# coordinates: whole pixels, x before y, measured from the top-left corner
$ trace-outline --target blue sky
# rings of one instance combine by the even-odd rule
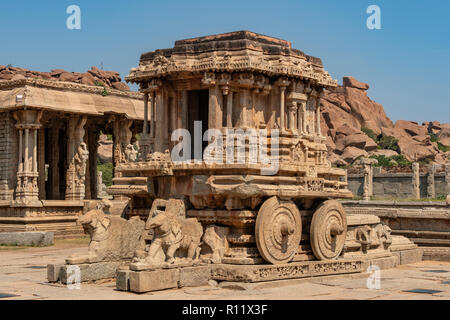
[[[240,30],[248,30],[285,39],[291,41],[294,47],[308,54],[320,57],[329,73],[341,83],[343,75],[351,75],[371,85],[367,95],[384,106],[387,114],[392,120],[405,119],[421,122],[431,120],[450,123],[450,100],[448,95],[450,82],[450,1],[439,0],[419,1],[348,0],[244,1],[218,1],[212,0],[170,1],[140,0],[115,1],[61,0],[2,1],[0,5],[0,30],[2,30],[0,50],[0,64],[7,64],[42,71],[58,68],[81,72],[102,64],[105,70],[115,70],[126,76],[130,68],[136,66],[141,52],[172,47],[175,40],[204,35]],[[81,8],[81,30],[67,30],[66,25],[66,8],[73,3]],[[373,3],[381,8],[381,30],[369,30],[366,26],[366,8]]]

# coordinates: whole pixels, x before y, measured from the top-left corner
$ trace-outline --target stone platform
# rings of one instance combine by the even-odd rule
[[[54,236],[53,232],[0,232],[0,245],[25,246],[48,246],[53,245],[54,241]]]
[[[398,236],[403,236],[411,240],[415,244],[422,248],[424,252],[423,259],[428,260],[450,261],[450,205],[444,202],[436,202],[430,201],[426,202],[386,201],[341,201],[348,215],[368,216],[373,215],[380,217],[381,222],[389,226],[392,230],[392,234]]]
[[[117,271],[127,265],[127,262],[97,262],[99,263],[81,264],[77,265],[59,264],[51,264],[47,265],[47,278],[48,282],[52,283],[59,282],[63,284],[67,284],[70,276],[74,276],[75,269],[78,267],[80,271],[80,282],[85,282],[101,280],[106,279],[114,279],[117,275]]]
[[[341,259],[330,261],[310,261],[296,262],[278,265],[263,264],[259,265],[247,265],[215,264],[192,267],[164,269],[145,271],[132,271],[127,268],[119,270],[116,280],[116,286],[118,290],[140,293],[185,287],[193,287],[205,285],[211,280],[230,282],[253,283],[293,279],[324,277],[324,276],[350,274],[365,273],[370,265],[377,266],[380,270],[393,268],[401,264],[422,261],[421,249],[400,250],[398,254],[393,253],[391,256],[371,259]],[[405,254],[403,261],[401,254]]]

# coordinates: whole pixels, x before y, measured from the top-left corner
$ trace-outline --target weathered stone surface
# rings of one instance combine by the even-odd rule
[[[365,150],[350,146],[348,147],[346,147],[342,155],[342,159],[348,163],[351,163],[356,159],[360,157],[366,157],[369,155],[368,154]]]
[[[208,285],[209,281],[211,278],[211,265],[207,265],[205,266],[200,266],[192,267],[180,268],[180,272],[179,277],[180,275],[178,286],[181,287],[192,287],[199,286]]]
[[[142,293],[147,292],[167,289],[174,288],[178,288],[179,274],[179,269],[162,269],[158,270],[148,271],[131,272],[129,276],[130,286],[130,291],[138,293]]]
[[[314,261],[300,262],[295,262],[287,264],[275,265],[242,265],[220,264],[212,265],[212,279],[222,281],[256,282],[286,279],[292,279],[328,275],[336,274],[355,273],[362,272],[365,265],[362,260],[353,260]]]
[[[130,291],[130,275],[131,271],[127,269],[122,269],[117,271],[116,284],[116,289],[120,291]]]
[[[53,245],[54,233],[52,232],[0,232],[0,245],[9,245],[30,246],[46,246]]]
[[[343,79],[343,86],[346,87],[350,87],[363,90],[367,90],[369,89],[369,85],[366,83],[361,82],[357,80],[353,77],[349,76],[344,76]]]
[[[399,259],[398,256],[394,255],[390,257],[383,257],[370,260],[369,263],[372,266],[376,266],[380,269],[382,270],[384,269],[388,269],[396,267],[399,263]]]
[[[130,88],[126,84],[122,82],[119,73],[112,71],[107,71],[101,70],[94,66],[87,73],[69,72],[63,69],[55,69],[50,72],[42,72],[13,67],[7,67],[3,66],[0,70],[0,80],[19,80],[27,78],[61,81],[79,83],[89,85],[94,85],[101,84],[107,87],[125,91],[130,91]]]
[[[57,282],[59,281],[62,268],[65,265],[61,264],[48,264],[47,267],[47,278],[48,282],[52,283]]]
[[[393,150],[383,149],[375,149],[377,150],[370,151],[369,154],[370,155],[378,156],[381,155],[386,157],[390,157],[398,155],[398,153],[397,152]]]
[[[103,210],[106,202],[100,208],[91,210],[79,218],[79,222],[90,236],[91,240],[89,246],[87,255],[75,255],[67,258],[66,261],[69,264],[91,263],[105,261],[116,261],[132,259],[137,248],[140,242],[140,237],[144,229],[144,222],[137,217],[127,220],[117,216],[106,215]]]
[[[64,284],[67,284],[69,278],[73,273],[74,267],[79,267],[80,271],[80,281],[83,282],[100,280],[105,279],[111,279],[116,278],[117,273],[118,269],[125,266],[124,262],[97,262],[99,263],[94,263],[74,265],[65,265],[61,266],[59,277],[59,281]]]

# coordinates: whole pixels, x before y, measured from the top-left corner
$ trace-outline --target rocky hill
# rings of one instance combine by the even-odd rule
[[[366,92],[369,88],[368,84],[360,82],[352,77],[343,77],[343,85],[330,90],[326,90],[321,100],[322,116],[322,132],[327,134],[327,146],[330,160],[333,164],[343,166],[352,164],[358,158],[372,156],[387,165],[404,164],[414,161],[443,164],[450,163],[450,124],[442,124],[436,121],[419,124],[411,121],[399,120],[394,123],[388,118],[382,105],[375,102],[368,97]]]
[[[84,73],[66,71],[62,69],[56,69],[46,72],[33,71],[17,67],[7,66],[0,65],[0,80],[17,80],[27,78],[35,78],[48,80],[65,81],[79,83],[89,85],[97,85],[120,90],[129,91],[130,89],[127,84],[123,83],[119,73],[114,71],[104,71],[94,66],[88,71]]]

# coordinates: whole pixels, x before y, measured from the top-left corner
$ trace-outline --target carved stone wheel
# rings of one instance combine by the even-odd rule
[[[310,241],[312,250],[316,258],[320,260],[329,260],[336,259],[340,254],[344,246],[347,232],[347,222],[344,208],[337,200],[328,200],[321,203],[313,215],[310,230]]]
[[[275,197],[271,197],[264,202],[259,211],[256,218],[255,233],[256,242],[260,255],[269,263],[275,264],[288,263],[294,256],[298,249],[301,238],[302,229],[300,213],[296,205],[290,201],[282,201]]]

